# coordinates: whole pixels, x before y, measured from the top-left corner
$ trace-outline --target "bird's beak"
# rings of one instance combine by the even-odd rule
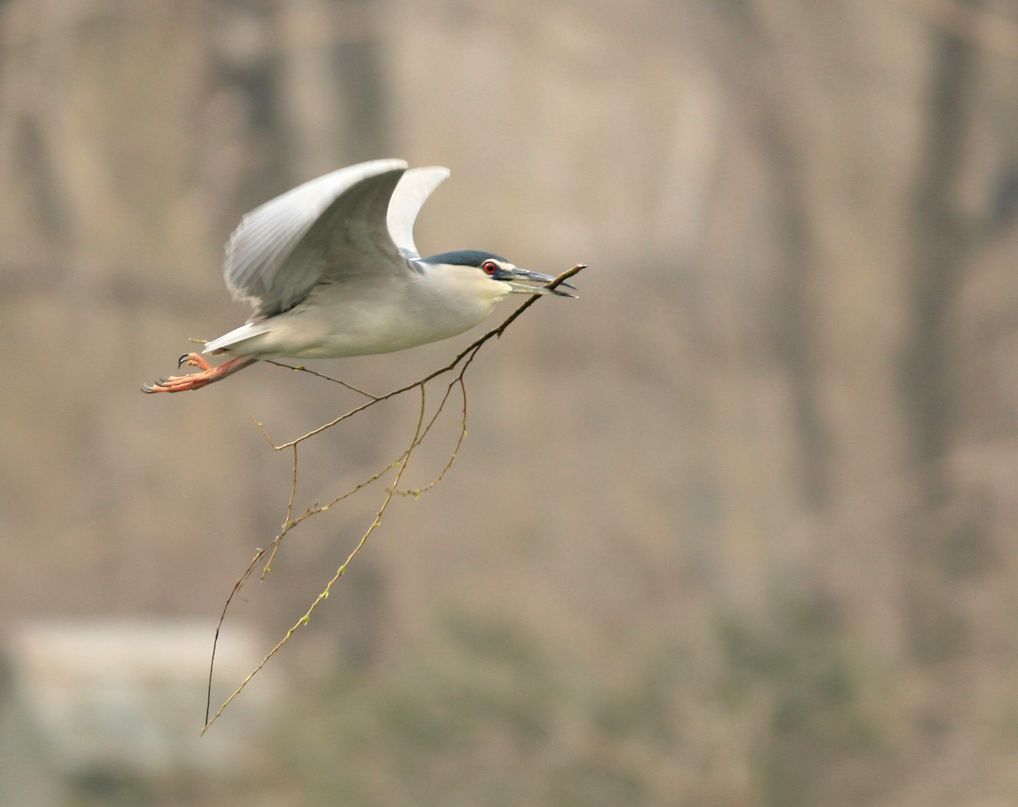
[[[495,278],[508,283],[513,293],[522,293],[543,295],[548,294],[572,298],[577,298],[574,286],[567,282],[563,282],[553,289],[548,289],[547,284],[554,280],[554,276],[515,267],[509,271],[505,272],[504,276]]]

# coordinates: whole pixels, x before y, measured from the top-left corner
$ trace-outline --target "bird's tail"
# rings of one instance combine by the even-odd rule
[[[205,344],[202,352],[206,354],[215,354],[229,349],[251,338],[267,333],[270,329],[264,322],[249,322]]]

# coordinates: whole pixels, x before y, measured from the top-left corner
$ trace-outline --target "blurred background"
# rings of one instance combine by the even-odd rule
[[[1018,7],[1013,0],[725,0],[630,0],[624,3],[365,0],[7,0],[0,5],[0,528],[4,537],[0,584],[0,799],[4,804],[695,805],[1009,805],[1018,803],[1018,447],[1014,412],[1018,402]],[[417,222],[422,252],[482,247],[551,274],[584,260],[579,301],[543,300],[484,351],[469,372],[470,433],[448,478],[419,500],[399,499],[328,602],[203,739],[199,737],[213,624],[237,576],[280,527],[289,490],[290,457],[267,448],[252,420],[282,441],[355,403],[353,394],[306,375],[262,365],[195,395],[143,397],[138,386],[170,372],[191,338],[214,338],[247,318],[221,285],[222,244],[242,213],[295,184],[342,165],[390,155],[454,170]],[[383,490],[371,490],[291,532],[265,582],[252,581],[227,622],[214,707],[303,612],[371,520]],[[296,508],[328,499],[396,457],[414,428],[416,400],[394,401],[306,445]],[[314,368],[377,392],[422,376],[470,341],[470,336],[401,354],[314,363]],[[410,485],[425,484],[444,464],[458,430],[457,406],[408,471]]]

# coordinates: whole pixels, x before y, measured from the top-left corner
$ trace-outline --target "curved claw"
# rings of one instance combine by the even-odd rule
[[[179,356],[177,364],[178,368],[182,367],[187,361],[190,354],[186,353]]]
[[[215,382],[244,368],[258,360],[254,357],[235,357],[218,366],[211,366],[202,356],[191,353],[181,357],[180,364],[187,363],[200,368],[200,372],[177,376],[163,377],[155,384],[147,384],[141,387],[143,393],[172,393],[196,390]]]

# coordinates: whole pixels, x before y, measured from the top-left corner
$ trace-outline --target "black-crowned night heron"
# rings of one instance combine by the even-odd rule
[[[455,336],[482,322],[508,293],[573,295],[567,282],[550,291],[546,286],[554,277],[517,267],[501,256],[477,250],[453,251],[422,258],[413,241],[413,225],[424,202],[450,172],[442,167],[408,169],[405,161],[390,159],[361,163],[329,173],[282,194],[245,215],[227,244],[224,279],[234,299],[250,302],[254,311],[247,323],[205,344],[202,353],[233,357],[216,367],[196,352],[182,356],[178,363],[199,367],[196,373],[166,378],[142,388],[147,393],[194,390],[219,380],[263,358],[326,358],[392,352]]]

